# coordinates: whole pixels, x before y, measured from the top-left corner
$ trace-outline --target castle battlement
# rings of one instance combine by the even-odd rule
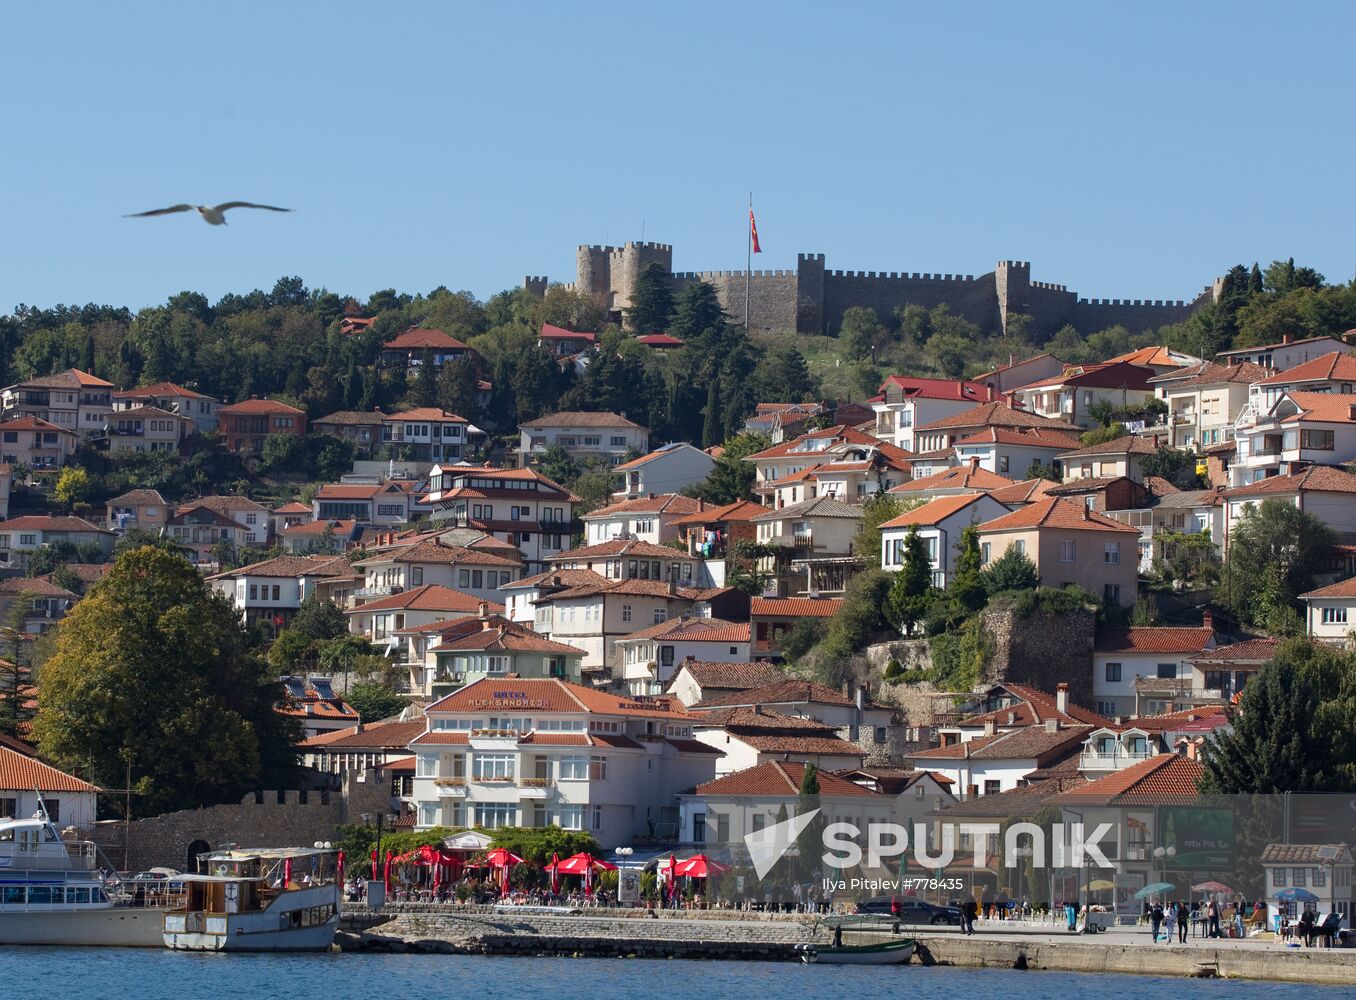
[[[1069,292],[1066,285],[1037,281],[1030,281],[1030,287],[1065,293]]]
[[[894,272],[854,271],[833,270],[824,272],[827,277],[851,279],[859,279],[895,281],[930,281],[953,282],[972,282],[976,279],[973,275]]]
[[[1181,300],[1162,300],[1078,299],[1078,305],[1083,306],[1106,307],[1176,308],[1185,308],[1187,303]]]

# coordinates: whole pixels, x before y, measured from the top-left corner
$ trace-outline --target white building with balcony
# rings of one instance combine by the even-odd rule
[[[871,404],[876,416],[875,437],[908,451],[915,451],[915,428],[991,401],[995,398],[993,391],[982,383],[899,375],[890,375],[881,385],[878,399]]]
[[[1010,509],[985,493],[971,493],[939,497],[881,524],[881,567],[887,571],[896,573],[903,568],[906,542],[910,530],[916,529],[927,550],[933,573],[933,585],[943,589],[952,577],[961,535],[967,527],[989,521],[1010,513]]]
[[[1229,538],[1250,509],[1274,499],[1289,503],[1323,521],[1342,536],[1356,533],[1356,475],[1341,469],[1325,466],[1312,466],[1288,475],[1274,475],[1224,491],[1226,544],[1226,552]]]
[[[1277,372],[1282,372],[1336,351],[1346,352],[1350,350],[1350,346],[1338,338],[1326,336],[1299,338],[1286,334],[1280,342],[1253,347],[1238,348],[1217,353],[1216,358],[1225,363],[1250,362]]]
[[[1141,406],[1154,396],[1153,389],[1148,380],[1160,373],[1151,368],[1124,361],[1101,364],[1068,365],[1060,375],[1038,381],[1016,389],[1010,394],[1017,406],[1033,414],[1087,428],[1098,423],[1091,411],[1100,404],[1109,404],[1115,407]]]
[[[519,464],[525,466],[538,459],[551,447],[559,446],[577,460],[601,459],[614,466],[619,465],[628,453],[645,453],[649,451],[649,431],[621,415],[605,412],[563,411],[520,423]]]
[[[427,500],[433,507],[432,520],[440,526],[476,529],[519,548],[527,574],[539,573],[546,569],[546,559],[571,548],[575,506],[580,502],[578,497],[533,469],[503,469],[458,465],[454,466],[435,466],[431,471]]]
[[[676,699],[620,697],[553,679],[483,679],[440,699],[425,710],[428,728],[409,745],[416,758],[414,785],[417,827],[556,827],[590,832],[606,852],[640,837],[677,838],[679,822],[677,794],[714,778],[718,752],[692,739],[692,720]]]
[[[280,556],[207,577],[208,584],[230,601],[246,623],[264,622],[278,629],[285,628],[320,579],[349,575],[349,566],[346,558],[333,556]]]
[[[1098,714],[1110,718],[1158,713],[1162,707],[1146,703],[1141,697],[1136,683],[1145,677],[1162,681],[1189,680],[1192,675],[1190,659],[1216,647],[1213,616],[1207,611],[1201,627],[1105,627],[1098,630],[1093,653],[1093,707]]]
[[[378,547],[370,556],[352,565],[363,574],[363,585],[354,595],[359,600],[389,596],[430,583],[452,588],[481,600],[503,601],[500,589],[521,576],[521,565],[518,561],[490,551],[445,544],[436,538],[424,537]]]
[[[1078,761],[1078,770],[1086,777],[1093,779],[1141,763],[1158,754],[1159,746],[1155,735],[1146,730],[1131,725],[1127,727],[1106,727],[1095,729],[1088,734]]]
[[[584,515],[582,519],[585,526],[585,544],[590,546],[614,539],[629,537],[655,545],[662,545],[678,538],[679,530],[673,523],[679,518],[706,509],[702,501],[673,493],[656,493],[629,499],[622,499]]]
[[[1158,376],[1150,380],[1158,397],[1168,405],[1168,444],[1173,448],[1199,450],[1232,440],[1236,420],[1249,401],[1254,386],[1271,375],[1270,369],[1250,362],[1227,364],[1203,363]]]
[[[748,622],[736,623],[718,619],[681,615],[676,618],[638,630],[615,641],[621,663],[621,680],[634,695],[658,695],[668,689],[680,665],[685,661],[746,663],[750,661],[751,627]]]
[[[637,498],[649,495],[672,494],[688,486],[697,484],[706,479],[715,465],[715,459],[702,450],[684,442],[675,442],[661,447],[647,454],[616,466],[614,472],[621,477],[620,487],[612,494],[615,499]]]
[[[1300,595],[1306,606],[1306,633],[1313,638],[1336,645],[1351,646],[1356,628],[1356,576]]]
[[[1240,415],[1235,426],[1236,451],[1229,468],[1230,486],[1243,486],[1268,477],[1293,472],[1307,465],[1338,465],[1356,458],[1356,395],[1292,391],[1284,393],[1271,407],[1261,410],[1256,402],[1249,404]]]

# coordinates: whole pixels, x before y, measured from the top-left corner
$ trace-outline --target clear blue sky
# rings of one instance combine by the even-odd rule
[[[17,4],[6,11],[0,111],[0,312],[18,304],[106,302],[140,307],[187,288],[209,295],[269,287],[282,274],[359,297],[386,286],[416,292],[443,284],[487,296],[534,273],[572,281],[575,245],[645,238],[674,244],[678,270],[743,268],[745,198],[753,189],[766,268],[793,267],[797,251],[824,251],[832,268],[984,273],[1000,258],[1031,259],[1034,279],[1063,282],[1087,297],[1188,298],[1231,263],[1289,255],[1343,281],[1356,265],[1350,41],[1356,37],[1356,4],[1010,3],[421,3]],[[175,203],[250,199],[296,208],[295,215],[237,211],[223,229],[186,215],[124,220],[122,214]]]

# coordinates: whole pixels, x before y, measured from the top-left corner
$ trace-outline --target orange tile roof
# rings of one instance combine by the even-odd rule
[[[907,481],[888,491],[892,494],[924,493],[933,490],[943,490],[984,491],[1012,486],[1015,481],[1008,477],[993,473],[976,465],[969,464],[946,469],[932,475]]]
[[[841,610],[843,603],[842,599],[816,598],[769,598],[753,597],[750,603],[750,617],[773,617],[777,618],[804,617],[830,618]]]
[[[399,422],[411,420],[450,423],[470,423],[467,419],[454,413],[435,407],[420,407],[391,414],[384,417],[384,421],[391,422]]]
[[[616,538],[592,545],[571,549],[549,557],[545,561],[552,563],[577,561],[586,562],[592,560],[619,557],[671,560],[675,559],[690,560],[695,559],[685,551],[668,546],[656,545],[636,538]]]
[[[653,697],[621,696],[555,679],[501,679],[481,678],[446,696],[426,708],[426,713],[441,713],[532,709],[538,711],[613,715],[691,721],[692,717],[677,700],[666,696]]]
[[[587,332],[573,331],[549,324],[543,323],[539,334],[539,338],[569,340],[582,339],[592,343],[597,342],[599,335],[595,332]]]
[[[116,391],[111,395],[115,398],[136,398],[167,397],[171,396],[194,399],[207,399],[211,398],[168,381],[163,381],[133,389]]]
[[[350,750],[373,749],[397,749],[406,747],[413,738],[425,730],[426,726],[424,719],[409,721],[377,721],[318,734],[302,741],[296,746],[308,750],[322,749],[326,752],[346,752]]]
[[[878,389],[878,393],[886,393],[888,387],[898,388],[906,398],[929,398],[962,401],[967,400],[981,402],[991,398],[994,392],[988,386],[976,381],[964,381],[892,374],[885,379]]]
[[[1044,496],[1056,484],[1049,480],[1038,478],[989,491],[990,496],[1001,503],[1011,506],[1017,504],[1029,503]]]
[[[1221,364],[1214,362],[1205,362],[1194,367],[1187,378],[1179,377],[1189,373],[1184,368],[1164,375],[1150,381],[1156,384],[1165,384],[1166,388],[1173,390],[1231,383],[1252,384],[1265,381],[1271,373],[1270,369],[1252,362],[1245,362],[1234,364]]]
[[[676,493],[668,493],[619,501],[597,509],[583,516],[582,521],[597,520],[625,513],[662,513],[685,515],[699,511],[699,501]],[[621,469],[619,465],[614,471]]]
[[[1004,681],[999,686],[1017,699],[1015,704],[963,720],[959,725],[965,728],[977,728],[992,720],[998,726],[1009,725],[1023,726],[1041,724],[1053,719],[1069,724],[1106,725],[1108,720],[1096,713],[1068,700],[1064,711],[1059,711],[1057,695],[1026,685]]]
[[[645,429],[621,415],[604,411],[562,411],[539,417],[533,420],[523,422],[517,425],[521,428],[599,427]]]
[[[851,756],[864,759],[867,754],[856,745],[836,736],[799,736],[732,733],[733,737],[740,740],[761,753]]]
[[[1150,455],[1156,454],[1157,448],[1153,441],[1137,435],[1126,435],[1110,441],[1086,447],[1077,447],[1062,454],[1060,458],[1067,458],[1100,455],[1123,455],[1127,454]]]
[[[1018,410],[1001,401],[993,401],[919,426],[916,431],[927,431],[951,428],[982,427],[993,426],[1015,428],[1045,428],[1055,430],[1076,432],[1080,430],[1069,423],[1048,418],[1023,410]]]
[[[347,575],[350,571],[350,565],[345,557],[320,555],[298,556],[287,555],[268,559],[207,577],[209,581],[251,576],[278,578],[309,576],[331,577]]]
[[[1356,396],[1348,393],[1336,393],[1291,391],[1286,393],[1286,398],[1299,407],[1300,412],[1284,418],[1283,422],[1297,422],[1303,420],[1337,423],[1356,423]]]
[[[1225,490],[1223,496],[1228,500],[1252,496],[1281,495],[1306,491],[1351,493],[1356,492],[1356,475],[1337,468],[1326,466],[1312,466],[1294,474],[1268,477],[1250,484]]]
[[[449,350],[468,350],[467,345],[440,330],[411,327],[385,343],[384,348],[398,350],[438,349]]]
[[[729,693],[704,701],[696,709],[787,704],[824,704],[850,708],[855,703],[840,691],[812,681],[784,677],[763,686]]]
[[[327,530],[339,537],[351,535],[356,527],[356,520],[351,519],[331,519],[308,521],[292,525],[283,529],[281,535],[291,538],[296,537],[323,536]]]
[[[473,613],[477,612],[481,604],[485,603],[489,612],[502,613],[505,608],[501,605],[482,601],[474,596],[439,584],[427,584],[401,593],[371,601],[346,613],[358,614],[390,610],[412,610]]]
[[[313,508],[309,505],[298,501],[293,501],[281,505],[273,509],[273,513],[278,514],[310,514]]]
[[[770,761],[697,785],[695,793],[703,796],[729,795],[733,796],[794,797],[798,794],[807,764],[788,761]],[[879,793],[827,771],[819,771],[818,776],[821,796],[876,797]]]
[[[589,570],[565,569],[553,569],[536,575],[518,580],[502,586],[500,590],[556,587],[556,589],[572,589],[576,587],[605,584],[609,582],[602,575]]]
[[[289,415],[305,415],[304,411],[278,401],[267,399],[250,399],[234,404],[221,407],[218,411],[218,415],[280,414]]]
[[[4,531],[43,531],[66,532],[88,532],[102,534],[111,534],[108,531],[80,517],[55,515],[26,515],[2,522]]]
[[[679,616],[620,637],[617,641],[638,640],[652,638],[662,638],[675,641],[737,643],[750,642],[750,623],[735,623],[719,619]]]
[[[693,526],[711,524],[718,522],[744,523],[767,511],[766,507],[748,500],[740,500],[733,503],[714,507],[708,507],[675,519],[671,524],[675,526]]]
[[[1014,530],[1024,530],[1043,527],[1071,530],[1102,531],[1139,534],[1138,529],[1089,510],[1084,505],[1053,497],[1046,497],[1022,507],[1011,513],[980,525],[981,533]]]
[[[26,386],[51,387],[113,388],[113,384],[86,372],[73,368],[48,376],[35,377],[19,384]]]
[[[881,529],[913,526],[933,526],[974,504],[982,497],[988,495],[982,492],[977,492],[938,497],[879,525]]]
[[[1300,595],[1301,599],[1350,598],[1356,598],[1356,577],[1352,577]]]
[[[1136,653],[1198,653],[1204,651],[1214,637],[1213,629],[1202,627],[1155,627],[1134,626],[1119,628],[1102,628],[1098,630],[1094,649],[1099,652]]]
[[[814,451],[796,450],[798,445],[811,441],[827,440],[835,444],[857,444],[874,447],[878,447],[884,443],[873,436],[846,425],[836,425],[831,427],[811,431],[757,453],[745,457],[746,461],[779,457],[806,458],[812,460],[822,455],[824,449]]]
[[[500,626],[490,628],[482,628],[462,637],[450,639],[435,647],[432,651],[492,651],[529,652],[584,657],[588,651],[576,647],[546,639],[527,630]]]
[[[1266,386],[1275,385],[1287,385],[1300,382],[1333,380],[1356,379],[1356,357],[1347,352],[1335,351],[1302,363],[1286,370],[1261,379],[1259,384]]]
[[[1063,792],[1051,799],[1051,803],[1061,805],[1146,805],[1167,802],[1194,801],[1199,795],[1197,785],[1204,769],[1198,761],[1174,753],[1163,753],[1092,782],[1081,788]]]
[[[1005,444],[1037,448],[1064,449],[1078,446],[1079,442],[1078,437],[1073,433],[1042,428],[1035,428],[1024,430],[990,426],[955,442],[952,447],[981,444]]]
[[[1197,664],[1222,663],[1244,663],[1261,664],[1274,657],[1280,645],[1280,640],[1272,638],[1254,638],[1208,650],[1191,658],[1191,662]]]
[[[1108,359],[1104,364],[1110,364],[1124,362],[1148,366],[1168,366],[1176,368],[1184,367],[1184,363],[1179,361],[1172,357],[1170,349],[1164,346],[1149,346]]]
[[[75,433],[41,418],[30,416],[22,416],[0,423],[0,429],[13,431],[18,430],[38,430],[46,432],[59,432],[75,437]]]
[[[779,667],[766,663],[729,663],[687,659],[678,664],[677,672],[686,671],[695,683],[705,691],[736,690],[746,690],[771,684],[785,676]]]
[[[99,791],[94,785],[61,771],[34,758],[17,752],[7,746],[0,746],[0,790],[11,791],[30,791],[74,793]]]
[[[521,566],[520,560],[489,551],[445,544],[435,538],[426,538],[422,540],[375,552],[354,565],[365,566],[387,562],[444,564],[449,565],[482,565],[513,569]]]

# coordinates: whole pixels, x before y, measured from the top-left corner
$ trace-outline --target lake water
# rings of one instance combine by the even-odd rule
[[[379,1000],[466,995],[491,1000],[550,994],[554,1000],[648,1000],[659,997],[741,1000],[776,997],[789,987],[814,1000],[858,1000],[890,990],[906,990],[930,1000],[973,1000],[977,997],[1021,995],[1022,1000],[1065,1000],[1072,996],[1130,996],[1137,1000],[1279,1000],[1350,995],[1349,991],[1301,985],[1011,971],[907,967],[858,968],[765,963],[388,955],[199,955],[153,951],[0,948],[0,980],[9,996],[144,1000],[192,1000],[199,997],[247,997],[262,1000]]]

